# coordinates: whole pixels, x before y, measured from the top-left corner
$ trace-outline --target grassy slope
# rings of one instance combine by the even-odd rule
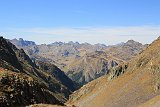
[[[134,107],[142,104],[148,101],[156,96],[160,94],[160,89],[159,91],[160,83],[160,41],[159,39],[155,41],[148,47],[148,48],[135,58],[129,62],[128,67],[124,74],[120,76],[116,79],[109,81],[106,79],[109,77],[105,76],[103,77],[90,83],[83,87],[72,95],[70,101],[69,99],[68,104],[72,104],[77,105],[81,107],[130,107]]]

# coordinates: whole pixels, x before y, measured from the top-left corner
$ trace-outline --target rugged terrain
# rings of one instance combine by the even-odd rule
[[[142,44],[133,40],[129,40],[125,43],[118,44],[116,45],[110,46],[106,49],[105,50],[106,53],[111,55],[122,60],[127,61],[128,61],[134,57],[143,50],[145,49],[146,46],[147,48],[147,43],[146,45],[142,45]]]
[[[74,107],[130,107],[144,107],[148,106],[150,107],[154,106],[157,107],[160,102],[159,100],[160,92],[160,37],[147,47],[139,43],[132,40],[128,41],[128,42],[113,46],[109,46],[99,50],[90,51],[93,50],[82,52],[78,50],[80,53],[74,60],[70,62],[66,66],[62,67],[69,70],[65,73],[56,66],[52,64],[47,62],[48,60],[39,54],[39,61],[36,53],[29,54],[31,47],[36,47],[40,46],[31,42],[29,46],[19,46],[27,49],[26,50],[31,57],[32,55],[32,61],[23,49],[18,49],[12,44],[7,40],[1,37],[0,40],[0,51],[1,55],[0,60],[0,69],[1,73],[0,78],[1,91],[0,92],[1,96],[0,101],[1,106],[26,105],[35,104],[30,106],[33,107],[40,106],[49,107],[56,107],[56,105],[48,105],[51,104],[57,104],[61,106]],[[77,81],[83,85],[80,89],[72,93],[76,88],[77,84],[67,77],[66,74],[71,78],[75,81]],[[64,57],[64,53],[60,58],[63,56],[63,58],[71,58],[73,55]],[[44,45],[46,50],[50,45]],[[52,52],[50,47],[47,52]],[[43,104],[36,104],[34,103],[45,103]],[[87,83],[86,86],[82,84]],[[70,44],[76,44],[71,42]],[[128,51],[128,54],[124,53]],[[94,80],[93,78],[99,78]],[[70,54],[67,52],[68,56]],[[70,68],[65,68],[68,66]],[[67,100],[69,96],[69,100]]]
[[[66,76],[64,72],[54,65],[49,63],[44,63],[40,61],[34,60],[34,61],[30,59],[28,55],[25,53],[23,49],[17,49],[16,46],[11,43],[7,40],[2,37],[0,37],[0,87],[0,106],[2,107],[11,106],[9,107],[16,106],[23,106],[32,104],[37,103],[42,103],[57,104],[64,105],[69,96],[76,88],[76,84],[70,79]]]
[[[68,104],[73,104],[80,107],[138,107],[158,107],[160,103],[159,97],[160,93],[160,38],[158,38],[142,52],[134,58],[127,63],[125,63],[111,70],[110,74],[97,79],[83,86],[82,88],[75,92],[70,96],[70,101],[69,99]]]
[[[129,60],[135,56],[145,48],[146,46],[132,40],[127,41],[127,42],[112,46],[107,46],[103,44],[98,44],[92,45],[87,43],[83,43],[81,44],[77,42],[70,42],[66,43],[60,42],[55,42],[51,44],[45,45],[47,44],[37,45],[31,41],[26,41],[22,39],[16,40],[18,39],[14,39],[10,41],[15,44],[17,47],[22,48],[25,50],[32,59],[36,59],[40,60],[44,62],[50,62],[54,64],[64,71],[72,80],[80,84],[81,86],[103,75],[108,74],[110,68],[114,67],[123,62],[125,62]]]

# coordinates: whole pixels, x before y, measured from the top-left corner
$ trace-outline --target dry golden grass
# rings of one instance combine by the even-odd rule
[[[160,41],[159,39],[155,41],[154,41],[148,48],[135,58],[130,61],[127,69],[124,74],[113,80],[109,81],[108,80],[106,76],[103,77],[88,84],[84,87],[83,87],[72,95],[72,97],[68,102],[68,104],[73,104],[82,107],[136,107],[140,105],[144,106],[148,104],[153,102],[156,107],[159,107],[155,105],[159,104],[159,100],[160,90],[159,91],[160,83]],[[88,90],[90,91],[86,91],[86,89]],[[93,85],[94,87],[91,86]]]
[[[137,107],[159,107],[160,105],[160,95],[159,95],[155,97],[150,100],[139,106]]]

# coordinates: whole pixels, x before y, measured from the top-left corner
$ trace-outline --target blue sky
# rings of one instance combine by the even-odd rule
[[[55,41],[65,41],[63,42],[72,41],[86,42],[93,43],[97,43],[114,44],[125,41],[129,39],[134,39],[140,42],[145,43],[149,43],[153,40],[160,35],[160,0],[0,0],[0,34],[7,38],[17,38],[21,37],[25,39],[33,40],[40,44],[41,43],[51,43]]]

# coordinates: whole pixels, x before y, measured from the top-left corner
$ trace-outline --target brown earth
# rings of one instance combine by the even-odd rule
[[[121,70],[122,68],[114,70],[110,74],[110,75],[105,76],[91,82],[72,94],[70,97],[70,99],[67,104],[73,104],[80,107],[131,107],[144,106],[150,103],[150,106],[157,106],[158,103],[159,105],[160,85],[160,40],[159,38],[156,40],[143,51],[143,52],[133,59],[126,64],[124,64],[128,67],[123,70]],[[121,72],[122,73],[117,73],[117,72]],[[113,77],[115,78],[110,78]]]

